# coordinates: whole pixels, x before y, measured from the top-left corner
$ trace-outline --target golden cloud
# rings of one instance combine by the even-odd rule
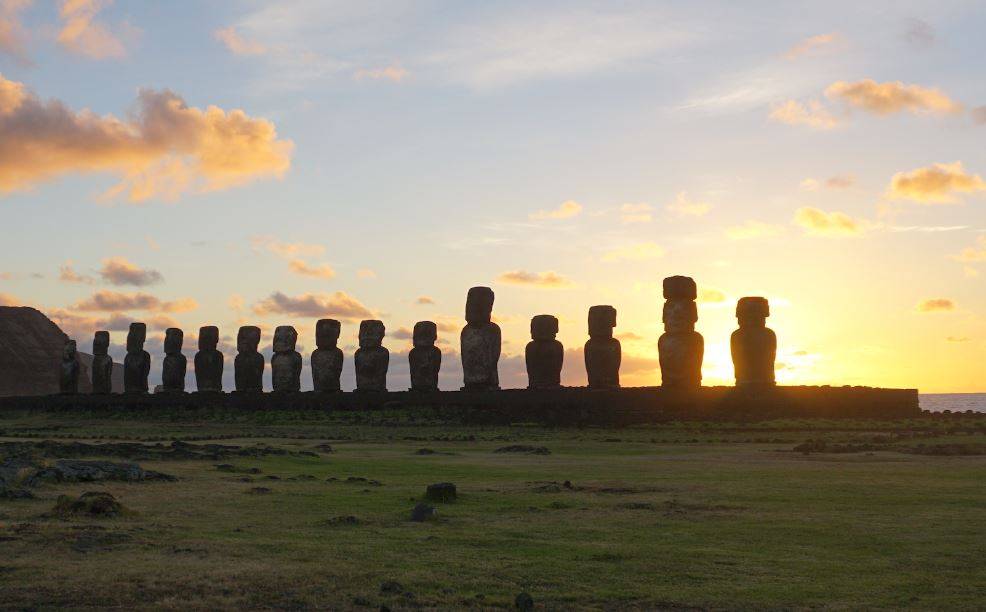
[[[579,215],[583,208],[581,204],[573,200],[567,200],[561,204],[558,208],[551,210],[542,210],[529,214],[530,220],[562,219],[573,217]]]
[[[256,251],[266,250],[274,254],[287,259],[292,259],[302,257],[311,257],[320,256],[325,253],[325,247],[321,245],[301,242],[295,242],[291,243],[279,241],[272,236],[266,235],[251,236],[251,242],[252,248]]]
[[[66,261],[59,269],[58,281],[73,283],[91,284],[95,282],[95,279],[87,275],[82,275],[76,272],[71,261]]]
[[[617,248],[608,252],[603,255],[602,260],[609,263],[624,261],[642,261],[656,259],[663,257],[665,253],[664,249],[655,243],[651,242],[642,242]]]
[[[94,332],[98,330],[117,331],[124,332],[128,330],[131,322],[138,321],[145,322],[150,329],[161,330],[171,327],[180,327],[179,323],[170,316],[163,314],[156,314],[148,316],[135,317],[125,313],[112,313],[105,317],[82,315],[65,309],[53,308],[44,310],[45,314],[61,328],[67,335],[80,341],[80,349],[82,339],[91,339]]]
[[[0,306],[19,306],[24,304],[20,299],[13,295],[4,293],[0,293]]]
[[[785,229],[783,226],[751,220],[741,225],[728,228],[725,231],[727,238],[734,240],[747,240],[759,238],[776,236],[784,233]]]
[[[264,55],[268,50],[266,46],[256,41],[247,39],[240,35],[234,27],[229,27],[216,30],[213,34],[216,39],[223,43],[226,48],[235,55],[246,56]]]
[[[112,257],[103,260],[103,266],[99,273],[103,280],[113,285],[122,285],[145,286],[157,283],[163,280],[161,273],[155,270],[141,268],[122,257]]]
[[[564,288],[572,285],[572,282],[568,279],[551,271],[540,273],[518,270],[501,273],[497,278],[497,282],[508,284],[530,286],[545,288]]]
[[[126,47],[122,39],[123,36],[134,37],[139,31],[131,26],[125,26],[126,32],[122,35],[115,33],[106,25],[96,19],[97,14],[112,4],[114,0],[62,0],[59,16],[63,23],[57,37],[58,44],[70,51],[94,59],[123,58],[126,54]]]
[[[892,178],[888,196],[893,199],[906,199],[927,204],[952,203],[956,201],[955,193],[972,193],[986,190],[986,182],[978,175],[966,173],[960,160],[950,164],[936,163],[931,166],[895,174]]]
[[[717,289],[711,288],[703,288],[698,291],[697,301],[701,303],[722,303],[726,301],[726,297],[725,293]]]
[[[86,312],[120,312],[128,310],[138,310],[175,313],[191,311],[199,307],[197,303],[193,298],[183,298],[173,301],[163,301],[155,296],[144,293],[123,293],[105,290],[101,290],[84,300],[79,302],[71,307],[75,310]]]
[[[377,274],[374,270],[367,268],[362,268],[357,270],[356,274],[358,278],[365,279],[372,279],[377,278]]]
[[[844,101],[851,106],[879,115],[888,115],[906,111],[916,114],[928,113],[937,114],[953,114],[962,112],[964,106],[952,100],[940,90],[916,85],[908,85],[899,81],[893,82],[878,83],[870,79],[853,82],[837,81],[824,90],[827,97]]]
[[[405,69],[399,66],[387,66],[382,68],[362,69],[358,70],[354,75],[354,79],[361,80],[367,79],[376,80],[388,80],[394,82],[401,82],[411,74]]]
[[[805,104],[792,99],[782,103],[773,105],[769,116],[771,120],[791,125],[804,125],[819,130],[828,130],[836,128],[841,124],[841,120],[826,109],[816,100],[812,100]]]
[[[916,307],[916,311],[923,313],[946,312],[955,310],[955,304],[951,299],[943,298],[935,298],[921,301]]]
[[[332,294],[316,293],[307,293],[292,297],[276,290],[268,297],[253,305],[254,313],[263,316],[275,314],[281,314],[293,316],[319,318],[320,317],[333,317],[351,321],[374,318],[374,313],[356,299],[340,290]]]
[[[300,259],[294,259],[289,262],[289,269],[296,274],[318,278],[327,279],[332,279],[335,275],[335,271],[329,264],[311,265]]]
[[[652,208],[649,204],[643,203],[627,203],[620,206],[621,220],[624,224],[647,223],[651,222],[652,218],[651,212]]]
[[[970,114],[974,122],[978,124],[986,124],[986,106],[981,106],[975,108],[970,111]]]
[[[677,194],[676,199],[673,203],[667,206],[668,210],[681,216],[703,216],[710,210],[711,206],[707,203],[692,201],[688,199],[686,192],[681,191]]]
[[[122,175],[122,181],[103,195],[109,199],[124,195],[133,203],[151,198],[174,199],[186,192],[206,192],[238,186],[259,178],[282,177],[289,168],[293,142],[278,139],[274,125],[267,120],[251,118],[240,110],[228,111],[212,106],[204,110],[187,106],[182,98],[170,91],[140,90],[133,116],[124,121],[108,116],[99,117],[88,111],[74,112],[58,100],[43,101],[19,83],[0,77],[0,193],[27,188],[45,180],[69,173],[107,172]]]
[[[825,48],[831,47],[831,45],[841,39],[840,35],[836,33],[829,33],[812,36],[801,41],[789,49],[784,56],[788,59],[795,59],[799,57],[817,52]]]
[[[970,263],[982,262],[986,261],[986,235],[980,235],[977,240],[977,246],[964,248],[958,255],[952,257],[959,262]]]
[[[24,29],[21,23],[19,13],[31,5],[34,0],[0,0],[0,53],[10,56],[23,65],[29,65],[30,61],[27,56],[24,43],[26,36]]]
[[[415,301],[416,304],[421,305],[431,305],[435,304],[434,299],[428,296],[419,296]]]
[[[808,234],[833,237],[850,237],[862,235],[867,229],[867,222],[853,218],[839,211],[827,212],[811,207],[801,207],[796,212],[794,222],[805,230]]]

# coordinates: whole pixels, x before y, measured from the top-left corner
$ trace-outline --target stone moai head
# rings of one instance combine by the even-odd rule
[[[103,356],[107,355],[110,342],[109,331],[96,331],[95,333],[92,347],[93,355]]]
[[[428,347],[433,346],[437,340],[437,327],[436,323],[429,321],[421,321],[416,323],[413,329],[413,345],[416,347]]]
[[[608,305],[599,305],[590,307],[588,314],[588,329],[590,337],[604,339],[613,337],[613,329],[616,325],[616,309]]]
[[[273,349],[275,353],[290,352],[296,350],[297,336],[297,332],[293,326],[278,326],[275,330],[273,344]]]
[[[694,301],[686,300],[667,300],[664,305],[663,310],[663,321],[666,331],[670,332],[681,331],[694,331],[694,326],[698,319],[697,307]]]
[[[143,350],[144,343],[146,338],[146,323],[134,322],[130,324],[126,347],[128,352],[137,352]]]
[[[466,319],[469,324],[477,325],[488,324],[491,320],[492,310],[494,302],[494,293],[492,289],[488,287],[473,287],[468,290],[466,305]]]
[[[181,352],[183,344],[183,331],[178,328],[168,328],[165,333],[164,346],[164,352],[167,354],[176,354]]]
[[[769,303],[767,299],[762,297],[743,297],[737,302],[736,315],[740,327],[766,327],[766,318],[770,316],[769,307]]]
[[[341,331],[341,325],[338,320],[330,319],[319,319],[316,324],[316,346],[321,349],[328,348],[332,348],[336,347]]]
[[[259,327],[255,326],[241,326],[238,331],[237,338],[237,350],[241,353],[250,353],[257,352],[261,337],[261,331]]]
[[[551,315],[542,314],[534,316],[531,320],[531,335],[533,340],[551,340],[555,339],[559,329],[558,319]]]
[[[77,345],[75,340],[68,339],[63,348],[63,360],[71,360],[75,359],[77,351]]]
[[[198,341],[199,351],[207,351],[216,350],[219,342],[219,331],[217,326],[201,326],[199,332]]]
[[[683,276],[672,276],[663,279],[663,295],[666,300],[670,299],[695,300],[697,297],[697,287],[695,282],[692,278]]]
[[[385,333],[385,327],[382,321],[376,320],[365,320],[360,322],[359,335],[359,344],[360,348],[376,348],[381,346]]]

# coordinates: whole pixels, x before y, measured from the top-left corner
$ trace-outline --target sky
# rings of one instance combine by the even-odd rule
[[[318,317],[343,321],[344,388],[354,387],[352,358],[360,319],[383,319],[391,356],[390,389],[406,388],[410,330],[419,319],[439,323],[443,389],[461,385],[458,345],[468,287],[487,284],[496,291],[495,318],[503,330],[502,385],[526,387],[523,353],[532,315],[555,314],[565,349],[564,384],[586,384],[582,353],[588,307],[607,303],[617,307],[623,385],[660,384],[657,341],[661,333],[661,278],[682,273],[698,282],[705,384],[733,383],[728,345],[740,296],[767,296],[778,341],[777,378],[780,383],[916,387],[925,392],[986,392],[986,85],[981,61],[986,55],[986,5],[976,1],[766,2],[504,2],[287,0],[143,3],[106,0],[0,0],[0,304],[36,306],[88,350],[95,330],[108,328],[119,360],[130,320],[148,322],[153,383],[159,380],[164,328],[182,326],[190,359],[200,325],[219,325],[230,388],[237,326],[259,324],[267,358],[275,325],[295,325],[306,363],[302,387],[312,387],[307,365]]]

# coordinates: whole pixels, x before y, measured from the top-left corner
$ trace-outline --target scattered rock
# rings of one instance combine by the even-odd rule
[[[519,610],[526,611],[534,610],[534,602],[532,596],[526,592],[521,592],[515,598],[515,608]]]
[[[432,501],[445,503],[455,501],[457,497],[456,485],[449,482],[444,482],[428,485],[426,490],[425,499]]]
[[[571,481],[567,480],[563,482],[563,488],[570,490],[574,490],[575,488],[571,482]]]
[[[616,505],[617,508],[632,510],[656,510],[656,506],[654,504],[647,502],[628,502]]]
[[[414,454],[419,455],[431,455],[438,454],[433,449],[427,448],[422,448],[417,450]]]
[[[511,445],[496,449],[494,453],[518,453],[540,455],[550,455],[551,451],[547,447],[526,445]]]
[[[218,471],[228,472],[232,472],[236,470],[235,466],[231,464],[217,464],[215,466]]]
[[[264,487],[254,487],[246,491],[247,494],[262,495],[271,493],[272,491],[271,489]]]
[[[390,580],[382,583],[380,589],[381,594],[399,594],[404,592],[404,587],[399,583],[395,581]]]
[[[14,500],[33,499],[35,496],[29,490],[23,489],[14,489],[0,486],[0,500],[10,501]]]
[[[77,498],[67,495],[60,495],[52,511],[53,515],[65,518],[76,516],[103,517],[116,517],[126,512],[124,508],[109,492],[86,492]]]
[[[326,443],[322,443],[314,446],[313,448],[322,453],[331,453],[335,452],[333,448],[330,444]]]
[[[410,520],[416,522],[424,522],[437,516],[437,511],[435,507],[424,503],[419,503],[411,510]]]
[[[135,463],[117,463],[106,461],[58,460],[54,466],[39,470],[29,481],[34,482],[40,481],[59,482],[83,482],[116,481],[132,482],[145,481],[173,481],[178,480],[173,476],[150,470],[145,470]]]
[[[10,458],[14,457],[29,458],[40,457],[57,458],[112,457],[126,458],[132,461],[151,460],[210,460],[214,461],[236,457],[293,456],[311,456],[312,452],[304,451],[293,452],[283,449],[259,444],[251,447],[244,447],[233,445],[207,444],[192,444],[176,440],[169,444],[115,443],[93,444],[78,442],[56,442],[51,440],[35,441],[0,442],[0,457]]]
[[[346,516],[339,516],[324,520],[317,523],[320,526],[356,526],[362,523],[357,517],[350,515]]]

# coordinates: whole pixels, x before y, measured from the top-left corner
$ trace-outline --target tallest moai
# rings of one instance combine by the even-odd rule
[[[463,370],[464,383],[463,390],[499,390],[498,363],[501,351],[501,330],[491,319],[494,300],[494,293],[490,287],[474,287],[468,290],[465,315],[467,322],[460,335],[460,348]]]
[[[663,309],[663,320],[666,332],[659,338],[659,357],[662,376],[662,386],[669,387],[689,388],[701,386],[702,373],[701,371],[704,353],[704,338],[694,330],[697,319],[697,286],[692,278],[681,276],[674,276],[663,279],[663,294],[666,300]]]

